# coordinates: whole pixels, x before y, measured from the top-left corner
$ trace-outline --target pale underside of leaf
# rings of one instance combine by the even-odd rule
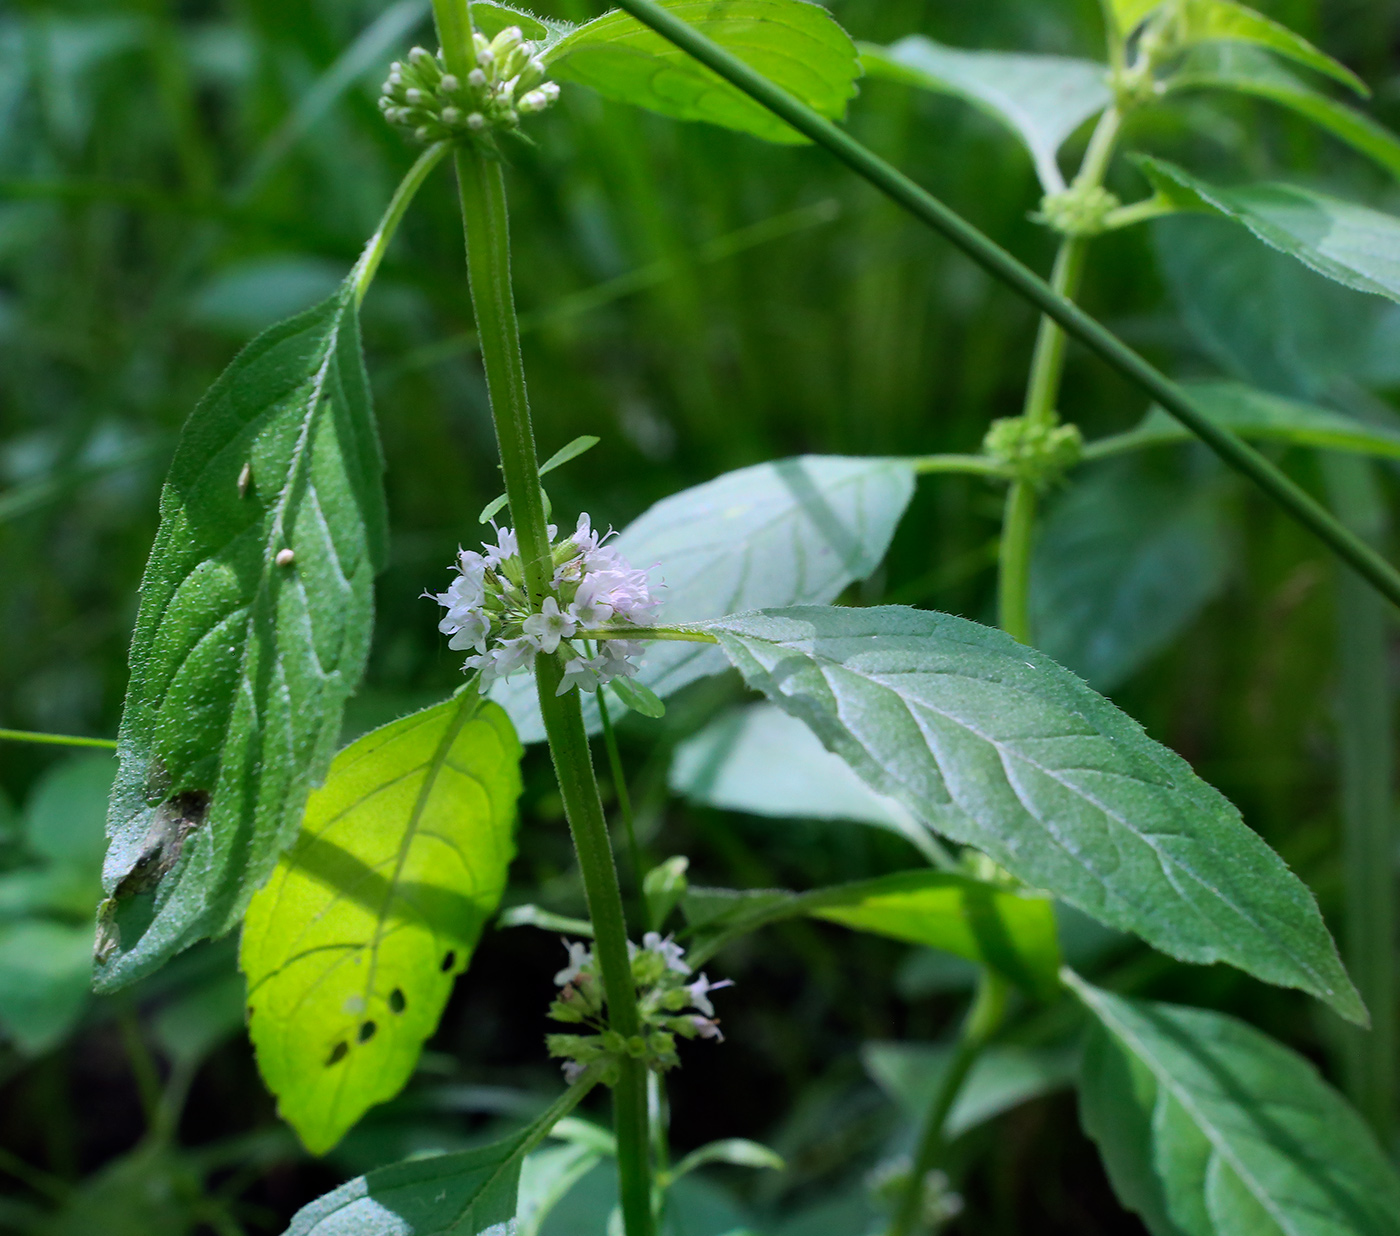
[[[1137,160],[1162,200],[1177,209],[1206,211],[1237,221],[1267,244],[1295,258],[1321,274],[1357,290],[1400,301],[1400,218],[1298,186],[1269,183],[1227,189],[1211,185],[1167,162],[1143,156]]]
[[[386,537],[379,450],[361,357],[353,289],[348,286],[326,303],[266,332],[239,355],[192,415],[183,433],[161,499],[161,524],[146,571],[131,655],[132,674],[121,729],[121,764],[113,794],[104,885],[111,900],[99,928],[98,987],[120,987],[199,939],[230,929],[295,832],[307,793],[329,765],[344,703],[360,681],[372,626],[372,578],[383,558]]]
[[[647,108],[678,119],[706,121],[778,143],[802,143],[809,140],[630,15],[614,10],[574,30],[549,48],[544,57],[556,79],[587,85],[609,98]],[[861,69],[852,42],[824,9],[808,0],[663,0],[663,6],[831,120],[842,118]]]
[[[1071,977],[1071,984],[1099,1023],[1084,1060],[1081,1109],[1085,1126],[1100,1144],[1119,1196],[1141,1213],[1156,1236],[1274,1236],[1393,1236],[1400,1228],[1400,1179],[1358,1115],[1298,1055],[1238,1020],[1213,1012],[1121,998]]]
[[[895,797],[941,833],[981,849],[1024,882],[1055,894],[1110,926],[1134,933],[1173,956],[1198,963],[1225,961],[1273,983],[1302,988],[1359,1022],[1366,1017],[1309,891],[1243,822],[1234,808],[1174,753],[1147,738],[1134,721],[1057,664],[1001,633],[952,616],[894,607],[853,610],[806,607],[726,618],[699,625],[715,635],[750,684],[806,723],[877,791]]]
[[[1102,111],[1113,100],[1104,65],[1068,57],[965,50],[944,46],[922,35],[911,35],[886,48],[861,44],[862,60],[869,74],[965,99],[1010,129],[1025,146],[1033,160],[1041,185],[1048,194],[1065,189],[1065,181],[1055,156],[1062,145],[1086,120]]]
[[[374,731],[339,754],[324,787],[310,797],[301,836],[248,908],[239,960],[248,980],[249,1025],[262,1074],[279,1101],[279,1110],[314,1152],[332,1147],[369,1106],[395,1095],[411,1074],[423,1043],[434,1031],[456,976],[465,969],[483,924],[499,902],[511,856],[520,749],[503,711],[466,688],[457,698]]]
[[[851,583],[866,577],[883,561],[896,527],[913,494],[915,475],[911,462],[902,459],[807,456],[742,468],[662,500],[629,525],[615,541],[615,548],[637,568],[649,570],[652,586],[662,601],[660,622],[692,622],[747,609],[832,601]],[[725,671],[729,664],[718,648],[692,643],[652,643],[645,648],[638,680],[663,698],[700,678]],[[544,740],[533,679],[523,674],[508,684],[498,684],[491,695],[506,707],[524,743]],[[583,712],[591,731],[598,728],[596,702],[586,695]]]

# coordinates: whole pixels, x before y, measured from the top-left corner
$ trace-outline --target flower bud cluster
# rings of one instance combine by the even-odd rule
[[[575,687],[591,692],[614,678],[635,676],[641,642],[627,639],[599,640],[595,655],[578,633],[603,624],[645,626],[653,622],[659,601],[651,595],[647,572],[632,568],[617,551],[604,543],[613,533],[600,537],[591,527],[588,514],[581,514],[574,533],[552,545],[553,587],[556,595],[545,599],[538,613],[531,608],[515,531],[495,527],[497,542],[481,546],[485,552],[459,551],[455,578],[443,594],[424,593],[448,611],[438,624],[453,650],[475,649],[463,669],[480,671],[480,689],[484,694],[496,680],[530,667],[536,654],[556,655],[565,665],[559,695]],[[551,524],[547,530],[552,541],[558,530]]]
[[[516,130],[521,116],[541,112],[558,100],[559,86],[545,79],[545,67],[534,44],[524,38],[519,26],[505,28],[489,41],[479,33],[473,33],[476,66],[463,79],[447,72],[440,52],[437,56],[420,47],[413,48],[405,59],[392,65],[378,104],[387,121],[407,130],[424,143],[456,137],[485,136],[496,130]]]
[[[564,1060],[563,1070],[570,1084],[588,1067],[604,1061],[603,1078],[609,1084],[616,1083],[617,1063],[626,1057],[641,1060],[658,1073],[677,1066],[676,1037],[723,1040],[709,993],[733,985],[729,980],[713,983],[702,973],[693,980],[691,967],[684,961],[684,949],[668,937],[648,931],[640,948],[629,941],[632,979],[636,989],[640,1022],[640,1032],[628,1038],[607,1027],[606,999],[594,951],[581,942],[565,942],[570,962],[553,980],[562,988],[548,1015],[556,1021],[589,1027],[591,1034],[548,1034],[546,1041],[550,1055]]]
[[[1060,192],[1043,197],[1036,219],[1065,236],[1089,237],[1101,234],[1108,226],[1109,216],[1123,204],[1116,195],[1101,186],[1072,186]]]
[[[1072,424],[1060,425],[1043,425],[1032,422],[1025,417],[995,419],[983,440],[983,451],[1006,468],[1017,479],[1028,481],[1038,488],[1045,488],[1078,462],[1083,455],[1083,437],[1078,427]]]

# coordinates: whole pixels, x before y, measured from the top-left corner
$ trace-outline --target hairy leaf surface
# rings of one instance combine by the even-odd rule
[[[1246,438],[1279,442],[1283,444],[1400,459],[1400,430],[1383,424],[1375,424],[1254,388],[1240,382],[1185,383],[1197,407],[1211,419]],[[1153,408],[1139,425],[1127,433],[1093,442],[1086,453],[1091,457],[1101,457],[1128,450],[1193,440],[1193,435],[1163,409]]]
[[[727,711],[677,748],[669,776],[670,789],[696,802],[728,810],[782,818],[851,820],[884,828],[903,836],[931,861],[938,854],[925,825],[896,801],[873,792],[839,757],[826,750],[808,727],[772,704],[760,703]]]
[[[239,960],[247,978],[250,1031],[263,1077],[278,1099],[281,1114],[316,1154],[330,1149],[370,1106],[394,1096],[412,1074],[423,1043],[434,1031],[457,975],[465,970],[483,925],[499,902],[514,849],[513,830],[520,783],[520,747],[504,712],[468,687],[453,699],[373,731],[338,754],[324,786],[310,796],[300,837],[248,908]]]
[[[1138,724],[1068,671],[1001,632],[949,615],[892,607],[861,609],[805,607],[736,616],[700,625],[715,635],[748,682],[808,725],[877,791],[896,798],[948,837],[978,847],[1027,884],[1053,893],[1110,926],[1134,933],[1171,956],[1198,963],[1226,961],[1267,981],[1309,991],[1355,1021],[1366,1017],[1309,890],[1241,819],[1237,810],[1172,751],[1149,739]]]
[[[690,952],[697,965],[729,940],[775,922],[802,916],[821,918],[857,930],[930,947],[989,966],[1014,983],[1043,996],[1057,989],[1060,957],[1052,902],[1042,894],[1006,888],[959,874],[932,870],[915,870],[799,894],[776,890],[689,889],[682,899],[684,914],[699,936]]]
[[[195,941],[230,929],[296,832],[307,794],[329,765],[345,701],[361,679],[372,626],[372,577],[383,560],[386,535],[379,448],[360,351],[355,292],[349,281],[334,298],[262,334],[236,358],[188,419],[161,496],[161,523],[145,573],[130,657],[131,675],[120,734],[120,765],[108,821],[110,845],[103,876],[108,898],[99,927],[97,983],[107,989],[129,982]]]
[[[1272,56],[1251,46],[1215,43],[1195,50],[1180,70],[1170,76],[1167,83],[1172,92],[1201,89],[1221,89],[1267,99],[1305,117],[1393,173],[1400,176],[1400,139],[1373,119],[1314,90],[1278,64]]]
[[[730,84],[628,14],[614,10],[576,29],[550,47],[544,57],[555,79],[586,85],[608,98],[686,121],[704,121],[774,142],[796,145],[809,140]],[[843,117],[861,71],[854,43],[823,7],[807,0],[661,0],[661,5],[824,116],[835,120]]]
[[[1102,692],[1114,689],[1179,636],[1223,586],[1230,559],[1221,479],[1162,474],[1133,459],[1079,473],[1073,485],[1048,510],[1032,559],[1030,601],[1035,644]]]
[[[1393,1236],[1400,1230],[1400,1179],[1362,1120],[1302,1057],[1244,1023],[1216,1012],[1119,997],[1074,979],[1074,987],[1097,1021],[1083,1059],[1080,1086],[1082,1123],[1099,1145],[1115,1190],[1157,1236]]]
[[[1225,189],[1208,183],[1165,161],[1142,156],[1137,161],[1161,197],[1176,208],[1216,213],[1239,222],[1266,243],[1294,257],[1312,269],[1347,286],[1400,301],[1400,218],[1298,186],[1270,183]]]
[[[649,569],[652,585],[662,600],[662,623],[692,622],[746,609],[833,601],[850,583],[866,577],[880,564],[913,493],[915,476],[911,462],[902,459],[808,456],[749,466],[662,499],[626,528],[614,545],[636,568]],[[661,697],[728,666],[718,648],[690,643],[652,643],[646,647],[638,679]],[[525,743],[544,739],[533,680],[523,676],[493,689],[493,696],[505,705]],[[584,701],[586,721],[597,729],[596,705],[590,695]]]
[[[1066,185],[1055,156],[1063,143],[1084,121],[1102,111],[1112,99],[1103,64],[1059,56],[964,50],[945,46],[921,35],[911,35],[888,47],[860,44],[862,62],[869,75],[964,98],[1010,129],[1028,149],[1045,192],[1061,191]]]

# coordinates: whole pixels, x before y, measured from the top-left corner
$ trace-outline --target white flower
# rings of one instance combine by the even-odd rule
[[[527,617],[522,624],[525,638],[529,639],[544,654],[553,654],[557,650],[562,639],[570,638],[578,628],[578,623],[570,614],[561,612],[556,598],[551,596],[545,599],[539,612]]]
[[[732,980],[724,980],[717,983],[711,983],[703,972],[696,981],[688,985],[686,989],[693,1006],[708,1017],[713,1017],[715,1012],[714,1007],[708,997],[709,992],[727,987],[734,986]]]
[[[562,987],[574,982],[579,978],[583,970],[593,963],[591,948],[583,942],[562,940],[569,954],[569,965],[555,974],[554,981],[556,985]]]
[[[603,682],[600,671],[602,666],[601,658],[590,658],[577,656],[565,665],[563,678],[555,694],[561,696],[576,687],[582,691],[594,691]]]
[[[562,1062],[562,1071],[567,1084],[572,1085],[584,1074],[587,1066],[577,1061],[569,1059]]]
[[[683,947],[675,943],[671,937],[662,937],[658,932],[650,931],[643,935],[643,948],[655,952],[661,956],[669,969],[683,975],[689,975],[692,969],[683,960],[685,951]]]
[[[700,1015],[691,1015],[689,1019],[699,1038],[712,1039],[723,1043],[724,1037],[716,1021]]]
[[[583,627],[592,627],[601,625],[613,617],[614,607],[598,597],[601,587],[598,576],[586,576],[579,585],[574,601],[569,607],[569,612]]]
[[[453,624],[451,614],[438,625],[444,634],[452,634],[448,645],[454,652],[474,647],[478,653],[485,653],[487,637],[491,626],[490,617],[485,612],[468,612]],[[453,628],[449,631],[450,622]]]
[[[493,544],[482,543],[487,552],[484,560],[486,564],[493,567],[498,565],[506,559],[517,555],[519,551],[516,532],[509,528],[500,528],[492,520],[492,528],[497,534],[497,541]]]
[[[597,550],[600,544],[599,535],[591,529],[590,516],[586,513],[581,513],[578,519],[576,529],[571,538],[574,544],[580,552],[586,555]]]

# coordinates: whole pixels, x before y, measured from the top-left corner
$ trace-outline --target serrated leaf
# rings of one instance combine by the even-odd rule
[[[561,37],[574,28],[571,24],[550,19],[541,18],[524,9],[497,3],[493,0],[473,0],[471,11],[473,27],[489,39],[510,26],[518,26],[527,40],[545,43]]]
[[[1350,70],[1290,29],[1254,10],[1232,0],[1182,0],[1178,39],[1187,46],[1216,41],[1242,42],[1260,47],[1335,79],[1364,97],[1371,93],[1365,83]]]
[[[1210,184],[1163,160],[1142,156],[1136,160],[1164,202],[1179,210],[1200,210],[1239,221],[1263,242],[1298,259],[1315,271],[1352,288],[1400,301],[1400,218],[1297,186],[1269,183],[1225,189]]]
[[[1115,1190],[1157,1236],[1393,1236],[1400,1228],[1400,1179],[1364,1122],[1303,1058],[1237,1019],[1210,1011],[1124,998],[1073,979],[1073,986],[1097,1022],[1085,1052],[1080,1081],[1081,1121],[1099,1146]]]
[[[778,890],[733,891],[692,888],[681,899],[686,918],[698,934],[690,952],[695,965],[733,938],[779,921],[802,916],[822,918],[849,928],[941,950],[993,968],[1007,979],[1043,997],[1057,990],[1060,959],[1053,905],[1044,895],[1007,889],[960,874],[930,870],[916,870],[797,894]]]
[[[1086,679],[1097,691],[1111,691],[1177,638],[1223,586],[1230,560],[1221,479],[1164,475],[1135,460],[1080,471],[1047,513],[1033,555],[1030,599],[1034,642],[1055,660]]]
[[[613,545],[635,567],[650,570],[651,583],[661,598],[660,621],[667,623],[697,621],[744,609],[832,601],[852,582],[867,577],[883,560],[896,527],[914,493],[914,466],[904,459],[806,456],[745,467],[661,500],[628,526]],[[688,643],[648,644],[637,679],[661,698],[700,678],[726,670],[728,661],[716,648]],[[526,744],[545,738],[532,678],[522,677],[494,688],[491,695],[506,707]],[[591,730],[598,729],[596,702],[586,695],[583,712]]]
[[[1196,49],[1179,69],[1165,79],[1172,94],[1185,90],[1218,89],[1264,98],[1289,109],[1315,123],[1395,175],[1400,176],[1400,139],[1368,116],[1317,92],[1281,67],[1270,55],[1247,45],[1215,44]]]
[[[97,985],[110,990],[140,976],[199,939],[232,927],[295,833],[307,795],[330,763],[344,704],[361,678],[372,629],[372,577],[384,558],[386,535],[380,453],[360,351],[355,290],[350,281],[327,302],[261,335],[237,357],[195,410],[183,431],[161,498],[161,523],[143,581],[108,829],[111,840],[103,876],[109,900],[99,930]]]
[[[1059,56],[964,50],[945,46],[921,35],[911,35],[887,47],[860,44],[861,60],[867,74],[937,92],[959,95],[1013,131],[1032,156],[1040,182],[1047,193],[1063,190],[1066,184],[1056,158],[1059,148],[1086,120],[1102,111],[1112,100],[1105,66],[1096,62]]]
[[[505,714],[469,687],[448,701],[373,731],[338,754],[324,786],[310,797],[300,837],[247,909],[239,961],[247,978],[250,1033],[263,1077],[278,1100],[280,1112],[315,1154],[329,1150],[370,1106],[393,1097],[409,1079],[424,1041],[433,1033],[457,975],[465,969],[484,923],[497,908],[514,848],[515,803],[520,791],[520,748]]]
[[[848,820],[884,828],[903,837],[933,863],[940,856],[926,826],[897,801],[874,792],[842,759],[826,750],[808,727],[773,704],[758,703],[727,711],[677,747],[668,778],[671,790],[697,803],[750,814],[783,818]]]
[[[1076,1074],[1077,1052],[1060,1048],[1031,1048],[1014,1045],[996,1045],[983,1049],[973,1065],[945,1122],[949,1137],[956,1137],[1023,1103],[1070,1086]],[[917,1126],[923,1123],[956,1049],[950,1046],[905,1042],[870,1042],[863,1045],[860,1058],[868,1074]]]
[[[1241,382],[1184,383],[1196,406],[1213,421],[1248,439],[1389,458],[1400,458],[1400,429],[1371,423],[1254,388]],[[1154,407],[1134,430],[1097,441],[1088,448],[1089,457],[1103,457],[1123,451],[1192,440],[1192,435],[1162,409]]]
[[[1025,883],[1054,894],[1110,926],[1134,933],[1169,955],[1194,963],[1228,962],[1266,981],[1308,991],[1359,1023],[1367,1017],[1309,891],[1243,822],[1235,808],[1173,752],[1148,738],[1137,723],[1052,660],[999,632],[954,616],[895,607],[852,609],[805,607],[732,617],[697,625],[715,635],[750,685],[802,720],[876,790],[895,798],[951,839],[976,846]]]
[[[544,59],[555,79],[586,85],[608,98],[682,120],[707,122],[777,143],[802,144],[809,140],[730,84],[627,13],[614,10],[577,28],[547,50]],[[825,8],[808,0],[660,0],[664,7],[827,118],[842,119],[849,100],[855,96],[860,67],[854,44]]]
[[[284,1236],[503,1236],[514,1227],[522,1159],[531,1139],[529,1130],[489,1145],[466,1151],[410,1160],[357,1177],[299,1210]]]

